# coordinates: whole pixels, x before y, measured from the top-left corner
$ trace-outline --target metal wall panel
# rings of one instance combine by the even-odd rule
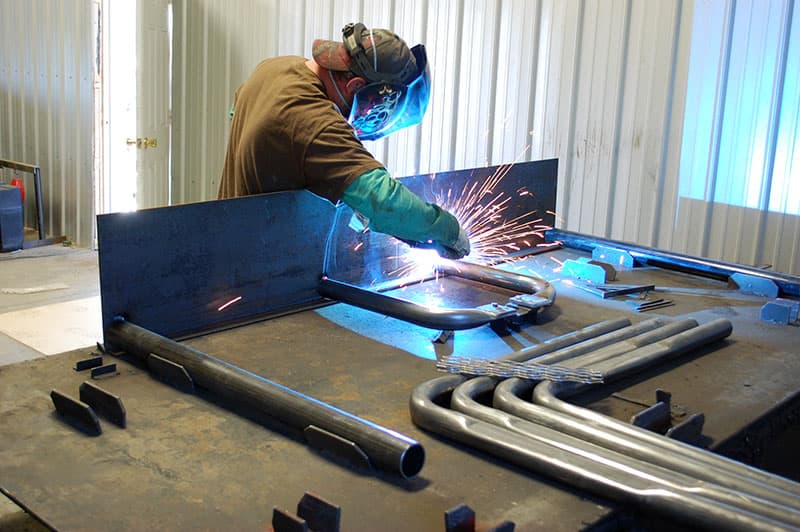
[[[748,264],[773,264],[776,269],[800,274],[800,226],[795,215],[768,213],[763,203],[748,211],[707,200],[696,201],[685,194],[686,180],[708,182],[719,171],[717,155],[723,127],[747,130],[751,144],[759,138],[759,120],[723,124],[719,99],[741,81],[724,66],[732,44],[731,33],[758,29],[752,15],[757,2],[612,0],[238,0],[234,9],[224,0],[175,0],[175,199],[181,202],[215,198],[228,132],[227,114],[234,91],[261,59],[280,54],[310,55],[311,43],[317,37],[337,38],[344,23],[359,19],[374,27],[391,27],[411,43],[426,43],[435,87],[423,124],[366,145],[397,176],[559,157],[558,225],[565,229]],[[792,0],[775,0],[767,5],[773,12],[766,28],[786,37],[784,62],[762,56],[749,59],[763,71],[774,69],[787,78],[785,91],[797,90],[790,49],[797,48],[797,11]],[[773,155],[764,164],[796,171],[797,119],[771,123]],[[702,46],[718,49],[704,70],[710,88],[708,94],[694,90],[689,74],[698,68],[692,50]],[[691,113],[697,98],[711,98],[712,107],[707,116]],[[790,181],[783,181],[784,196],[796,196]],[[697,37],[696,24],[707,25]]]
[[[91,0],[69,0],[61,1],[31,0],[23,2],[12,0],[0,0],[0,142],[0,157],[40,166],[42,173],[44,215],[47,235],[64,236],[82,246],[91,246],[93,239],[93,107],[96,46],[96,2]],[[32,175],[20,174],[26,185],[26,226],[35,226]],[[1,170],[0,179],[8,182],[13,176],[9,170]]]

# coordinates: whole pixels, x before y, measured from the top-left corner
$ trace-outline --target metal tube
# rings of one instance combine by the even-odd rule
[[[606,333],[546,354],[538,353],[537,349],[539,345],[528,347],[514,353],[500,357],[499,360],[511,360],[519,362],[529,361],[541,364],[553,364],[588,352],[592,352],[603,347],[626,339],[663,325],[663,321],[658,318],[641,322],[631,326],[629,320],[622,318],[620,322],[620,326]]]
[[[688,318],[664,324],[654,329],[620,341],[593,352],[588,352],[563,363],[568,367],[590,367],[595,370],[601,364],[607,361],[612,361],[605,365],[615,366],[621,355],[631,352],[641,347],[658,342],[695,327],[699,324],[694,319]]]
[[[725,458],[639,427],[622,422],[587,409],[566,403],[568,408],[552,408],[553,403],[560,401],[549,393],[552,389],[545,381],[534,388],[537,395],[535,405],[521,398],[530,393],[535,383],[518,379],[507,379],[495,388],[493,403],[494,407],[529,421],[624,454],[638,460],[646,462],[705,481],[722,485],[739,491],[743,502],[753,497],[773,502],[787,508],[793,508],[790,519],[800,519],[800,501],[797,496],[780,489],[768,482],[720,466],[720,461],[728,461]],[[575,414],[576,409],[586,412],[579,415]],[[595,418],[606,418],[598,423]],[[770,477],[762,472],[763,477]]]
[[[497,319],[495,315],[484,310],[472,308],[462,309],[431,308],[412,302],[338,281],[323,277],[318,286],[318,293],[324,297],[346,303],[428,328],[446,330],[461,330],[473,328],[489,323]]]
[[[238,367],[176,342],[118,318],[106,330],[106,340],[116,347],[136,356],[146,358],[152,353],[182,366],[197,385],[225,397],[239,401],[295,429],[304,430],[311,426],[317,427],[356,444],[368,458],[372,466],[409,478],[415,476],[423,467],[425,455],[423,447],[413,439],[371,422]]]
[[[558,398],[579,391],[573,386],[567,387],[557,383],[543,382],[534,388],[533,397],[534,403],[590,424],[596,430],[612,431],[620,437],[638,440],[657,449],[665,459],[674,457],[676,461],[691,461],[697,464],[697,471],[701,471],[705,468],[712,468],[732,476],[739,477],[776,493],[769,497],[785,504],[797,503],[797,499],[800,495],[800,484],[716,454],[653,433],[582,407],[575,406]],[[617,378],[624,373],[668,357],[674,356],[674,352],[665,349],[656,354],[650,349],[643,349],[630,361],[618,371],[611,370],[607,374],[608,381]],[[515,379],[510,379],[500,384],[495,391],[498,405],[505,409],[504,405],[510,403],[511,396],[525,394],[525,384]],[[730,324],[723,320],[718,320],[697,328],[716,336],[724,334]],[[686,350],[685,337],[672,346]],[[516,415],[523,415],[521,410],[515,410]],[[514,407],[522,406],[515,402]]]
[[[795,296],[800,296],[800,277],[792,275],[766,271],[762,269],[687,255],[658,249],[634,245],[624,242],[600,238],[573,232],[555,229],[545,231],[545,239],[549,242],[560,241],[567,247],[591,252],[596,247],[602,245],[621,249],[629,253],[636,261],[661,267],[669,267],[696,274],[726,280],[734,273],[740,273],[773,281],[784,295]]]
[[[506,271],[491,267],[460,261],[441,259],[437,265],[438,270],[449,275],[472,280],[486,284],[534,295],[545,300],[544,306],[553,304],[556,295],[554,287],[547,281],[541,278]]]
[[[684,522],[712,529],[717,528],[757,530],[786,530],[786,524],[698,495],[689,496],[658,489],[654,490],[642,481],[630,486],[619,482],[619,468],[611,464],[599,463],[592,458],[551,445],[533,440],[509,430],[439,406],[437,402],[467,378],[460,376],[444,376],[421,384],[413,391],[410,402],[412,420],[420,427],[453,439],[506,460],[535,473],[540,473],[607,498],[627,503],[634,501],[641,508],[668,514]]]
[[[741,509],[747,512],[760,515],[795,526],[800,526],[800,514],[796,503],[793,509],[772,501],[761,499],[727,484],[726,478],[712,474],[702,480],[668,466],[639,459],[629,454],[624,446],[604,445],[591,439],[585,440],[560,426],[520,417],[509,413],[482,405],[475,399],[483,394],[491,393],[495,388],[496,380],[486,377],[469,379],[455,388],[452,395],[451,408],[480,420],[503,427],[542,443],[564,449],[618,469],[617,480],[631,486],[641,481],[651,490],[661,489],[690,496],[700,496],[719,501]]]

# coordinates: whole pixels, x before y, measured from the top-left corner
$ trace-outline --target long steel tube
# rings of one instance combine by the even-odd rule
[[[612,367],[619,360],[619,356],[633,351],[639,348],[674,336],[679,333],[692,329],[698,325],[695,319],[687,318],[663,324],[656,328],[606,346],[566,361],[563,365],[567,367],[574,367],[578,364],[583,367],[598,369],[605,361],[613,360]]]
[[[739,487],[727,485],[719,478],[700,479],[676,470],[667,465],[649,462],[630,455],[625,446],[605,445],[567,431],[557,424],[541,423],[538,418],[533,422],[504,411],[482,405],[477,400],[481,395],[491,393],[495,388],[496,380],[486,377],[479,377],[468,380],[456,387],[452,394],[451,408],[480,420],[503,427],[542,443],[575,453],[618,470],[616,479],[629,485],[637,485],[642,482],[652,490],[665,490],[687,496],[699,496],[741,509],[750,514],[760,515],[800,528],[800,514],[796,505],[792,508],[739,491]]]
[[[367,455],[371,466],[410,478],[418,474],[424,464],[425,454],[422,445],[408,437],[274,382],[255,374],[154,333],[127,321],[117,319],[108,327],[105,339],[114,346],[138,357],[146,358],[152,353],[182,366],[197,385],[227,398],[239,401],[295,429],[304,430],[311,426],[322,429],[354,443]]]
[[[507,429],[440,406],[436,403],[467,379],[462,376],[445,376],[422,383],[412,393],[410,407],[412,419],[418,426],[497,456],[535,473],[540,473],[607,498],[627,503],[634,501],[641,508],[667,513],[684,522],[712,529],[723,528],[741,530],[787,530],[784,523],[700,496],[669,492],[662,489],[653,489],[651,484],[641,479],[633,485],[619,481],[619,468],[587,456],[528,438]]]
[[[595,336],[560,349],[543,354],[538,351],[540,344],[524,348],[504,356],[498,357],[499,360],[507,360],[521,362],[529,361],[541,364],[554,364],[581,354],[594,351],[601,348],[654,329],[664,324],[659,318],[643,321],[632,326],[627,318],[620,318],[620,326],[601,335]]]
[[[545,232],[545,238],[547,242],[561,242],[567,247],[591,252],[596,247],[602,245],[622,249],[627,252],[636,260],[642,263],[658,266],[665,266],[695,273],[701,275],[723,279],[727,279],[736,272],[773,281],[783,294],[791,296],[800,296],[800,277],[792,275],[766,271],[762,269],[687,255],[658,249],[634,245],[629,243],[601,238],[558,229],[552,229]]]

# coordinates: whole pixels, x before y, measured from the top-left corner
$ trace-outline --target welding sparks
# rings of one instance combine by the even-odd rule
[[[515,192],[516,196],[501,192],[495,194],[495,189],[511,170],[514,164],[500,165],[490,177],[480,184],[476,182],[468,183],[459,191],[448,190],[435,196],[436,203],[453,214],[459,221],[469,236],[471,247],[469,258],[476,262],[489,262],[497,258],[519,251],[525,247],[529,248],[544,240],[544,231],[552,227],[542,223],[542,218],[537,216],[535,211],[527,213],[508,219],[504,216],[508,208],[514,205],[514,198],[535,195],[525,187],[518,188]]]
[[[243,296],[239,296],[235,298],[220,306],[220,307],[216,310],[221,311],[233,304],[241,300]]]
[[[471,251],[467,258],[471,262],[487,264],[519,251],[558,244],[544,243],[544,231],[551,229],[535,211],[509,218],[510,207],[515,205],[515,198],[535,195],[525,187],[518,187],[514,193],[496,192],[497,185],[503,180],[512,168],[513,164],[499,166],[496,171],[483,182],[470,181],[459,190],[451,188],[433,194],[433,202],[454,215],[467,233],[470,241]],[[437,262],[441,260],[435,251],[412,248],[408,248],[392,259],[400,259],[402,266],[387,273],[392,277],[411,280],[438,277]]]

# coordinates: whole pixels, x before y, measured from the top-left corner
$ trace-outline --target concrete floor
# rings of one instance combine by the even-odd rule
[[[102,338],[100,294],[97,252],[89,249],[51,245],[0,254],[0,372],[3,366],[56,354],[93,345]],[[46,530],[37,522],[30,519],[20,507],[4,496],[0,496],[0,531],[10,532]]]

